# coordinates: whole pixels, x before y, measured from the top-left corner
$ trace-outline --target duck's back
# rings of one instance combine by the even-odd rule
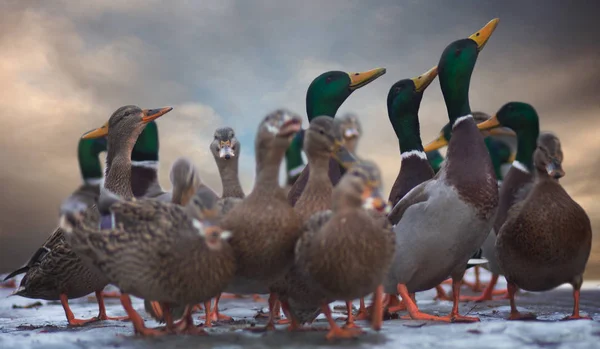
[[[515,205],[509,210],[507,219],[498,234],[496,245],[499,261],[506,277],[524,289],[532,291],[544,291],[572,281],[575,276],[580,276],[584,271],[590,253],[592,236],[590,220],[585,212],[558,183],[546,181],[536,184],[525,200]]]

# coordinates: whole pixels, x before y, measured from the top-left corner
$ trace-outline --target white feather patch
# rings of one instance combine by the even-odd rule
[[[221,236],[220,236],[222,240],[226,240],[232,237],[232,233],[229,231],[222,231]]]
[[[192,219],[192,223],[194,228],[198,230],[200,236],[205,236],[205,233],[203,227],[203,223],[196,219]]]
[[[159,162],[154,160],[147,160],[143,161],[131,161],[131,165],[133,166],[140,167],[155,169],[158,169],[159,165]]]
[[[103,183],[104,177],[99,177],[101,178],[89,178],[84,180],[84,183],[88,185],[102,185]]]
[[[513,160],[512,166],[521,171],[528,174],[530,173],[526,166],[522,163],[516,160],[514,162]]]
[[[467,114],[469,115],[462,116],[456,119],[452,127],[453,129],[459,124],[464,121],[468,119],[472,119],[473,118],[472,114]]]
[[[427,160],[427,156],[425,152],[424,151],[414,150],[410,150],[412,151],[405,152],[401,154],[401,158],[404,159],[415,156],[424,160]]]

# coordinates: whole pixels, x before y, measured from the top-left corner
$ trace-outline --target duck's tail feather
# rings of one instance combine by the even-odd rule
[[[28,272],[28,271],[30,268],[29,264],[24,266],[12,272],[6,276],[3,280],[4,281],[6,281],[18,275]]]

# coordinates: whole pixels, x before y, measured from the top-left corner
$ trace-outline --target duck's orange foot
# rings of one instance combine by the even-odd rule
[[[371,318],[370,313],[366,310],[368,309],[359,309],[359,311],[355,317],[356,320],[368,320]]]
[[[16,282],[14,279],[12,279],[5,282],[0,282],[0,288],[11,288],[9,289],[15,288],[17,287]]]
[[[355,329],[360,330],[361,328],[360,326],[356,325],[356,323],[352,321],[353,322],[346,322],[344,326],[341,328],[348,329]]]
[[[160,329],[150,328],[143,326],[144,327],[135,328],[133,332],[137,335],[148,337],[155,337],[167,335],[170,333],[165,330],[166,329]]]
[[[516,311],[518,312],[511,312],[511,313],[507,320],[524,320],[522,321],[529,320],[536,320],[536,315],[532,313],[523,313]]]
[[[87,324],[90,323],[99,321],[99,319],[98,317],[94,317],[90,319],[83,319],[69,318],[68,320],[69,326],[74,327],[82,326]]]
[[[364,333],[361,329],[353,328],[341,328],[337,327],[335,328],[331,328],[327,334],[326,337],[327,340],[342,339],[349,339],[356,338],[362,334]]]
[[[451,320],[444,317],[435,316],[418,311],[416,312],[411,313],[413,314],[401,316],[400,319],[405,320],[417,320],[430,321],[447,322],[451,322],[449,321]]]
[[[244,329],[253,332],[260,332],[275,331],[276,329],[273,323],[268,323],[264,326],[260,327],[251,327]]]
[[[219,313],[212,312],[210,316],[210,318],[212,322],[223,321],[231,321],[233,318],[229,316]],[[199,317],[199,319],[206,320],[206,315],[203,315]]]
[[[114,291],[110,292],[102,292],[102,296],[105,298],[120,298],[121,295],[120,292]]]
[[[285,318],[286,319],[280,319],[276,321],[277,324],[282,325],[288,325],[292,323],[293,322],[289,319]]]
[[[494,290],[492,291],[492,295],[495,295],[502,296],[496,299],[509,299],[508,289],[504,289],[502,290]]]
[[[593,320],[593,318],[588,316],[575,315],[571,315],[562,319],[562,321],[577,320]]]
[[[253,301],[256,302],[267,302],[267,300],[263,298],[258,294],[253,294],[252,297]]]
[[[437,293],[435,297],[434,296],[434,300],[449,301],[453,301],[453,298],[449,296],[448,295],[443,288],[440,283],[440,285],[436,286],[436,291]]]

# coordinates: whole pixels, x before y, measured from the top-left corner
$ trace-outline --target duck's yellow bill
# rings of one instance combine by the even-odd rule
[[[162,107],[164,108],[152,109],[146,109],[142,110],[142,119],[143,123],[148,123],[173,110],[173,108],[171,107]]]
[[[471,39],[477,43],[477,47],[478,51],[482,50],[496,28],[499,22],[499,18],[495,18],[489,22],[481,29],[470,36],[469,35],[469,39]]]
[[[436,139],[428,144],[424,147],[424,152],[428,152],[436,150],[448,145],[448,140],[445,138],[443,133],[440,133],[437,139]]]
[[[108,121],[105,123],[100,127],[94,130],[92,130],[82,135],[81,139],[94,139],[103,137],[107,135],[108,133]]]
[[[368,84],[386,73],[386,68],[377,68],[364,72],[348,73],[351,81],[350,86],[350,90],[355,90]]]
[[[438,73],[438,69],[436,65],[428,71],[423,74],[411,79],[414,82],[415,86],[415,90],[418,92],[423,92],[431,83],[436,77]]]
[[[499,127],[500,126],[500,122],[499,122],[496,114],[489,119],[485,121],[478,124],[477,125],[478,129],[483,130],[488,130]]]

